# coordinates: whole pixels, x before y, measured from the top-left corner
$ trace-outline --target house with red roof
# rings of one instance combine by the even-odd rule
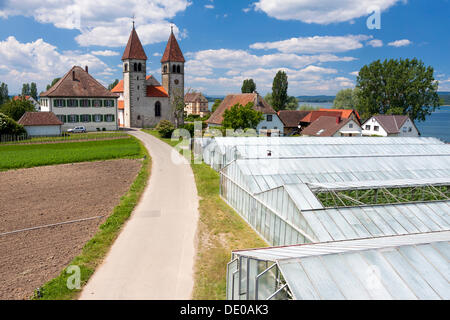
[[[411,137],[415,137],[420,136],[419,131],[412,120],[408,116],[404,115],[375,115],[368,119],[362,126],[362,134],[365,136],[384,136],[382,137],[390,136]]]
[[[28,95],[24,96],[18,95],[19,96],[14,96],[13,99],[14,101],[21,100],[28,101],[32,103],[35,108],[36,111],[40,111],[40,106],[39,102],[32,97]]]
[[[59,136],[61,133],[61,127],[64,123],[52,112],[25,112],[25,114],[18,120],[18,124],[22,125],[26,129],[28,136]]]
[[[172,30],[163,55],[161,60],[162,84],[157,81],[152,75],[147,75],[147,56],[133,24],[133,27],[122,57],[123,75],[123,79],[110,91],[119,95],[118,104],[118,122],[120,127],[150,127],[155,126],[162,120],[168,120],[175,123],[175,103],[176,97],[184,98],[184,66],[185,60],[177,41]]]
[[[332,117],[340,117],[340,119],[352,119],[360,125],[361,123],[360,116],[356,110],[348,109],[332,109],[320,108],[319,110],[315,110],[308,113],[304,118],[300,120],[300,125],[302,129],[307,127],[319,118],[323,116]]]
[[[360,126],[358,122],[352,118],[345,118],[343,119],[339,116],[328,116],[324,115],[326,116],[321,116],[315,120],[307,127],[302,131],[302,135],[305,136],[330,137],[344,137],[361,136],[362,131]]]

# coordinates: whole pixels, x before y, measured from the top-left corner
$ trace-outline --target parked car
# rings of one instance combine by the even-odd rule
[[[74,128],[72,128],[67,130],[68,133],[86,133],[86,128],[83,126],[78,126]]]

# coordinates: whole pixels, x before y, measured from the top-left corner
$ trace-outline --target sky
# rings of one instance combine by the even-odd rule
[[[337,91],[355,86],[357,74],[361,67],[378,59],[417,58],[434,68],[435,79],[439,81],[439,91],[450,91],[450,42],[448,37],[450,0],[188,0],[0,0],[0,81],[8,84],[10,94],[20,93],[23,83],[36,82],[40,93],[54,78],[63,76],[74,65],[89,66],[89,72],[105,86],[122,77],[122,55],[132,28],[132,17],[135,17],[136,29],[148,57],[147,72],[161,80],[160,60],[170,33],[171,24],[186,59],[185,74],[185,88],[200,91],[207,95],[223,95],[240,92],[243,80],[249,78],[254,79],[259,93],[264,94],[271,91],[273,79],[278,70],[285,70],[289,79],[289,95],[335,95]]]

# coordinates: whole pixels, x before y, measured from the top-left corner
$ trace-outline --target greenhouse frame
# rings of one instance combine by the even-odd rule
[[[210,165],[220,169],[220,193],[223,199],[240,214],[251,227],[271,246],[282,246],[324,243],[424,234],[440,233],[450,230],[450,146],[434,138],[340,138],[272,138],[281,142],[278,146],[264,145],[264,141],[271,138],[237,138],[233,141],[227,138],[219,138],[217,142],[210,141],[206,147],[204,154],[208,154],[213,149],[220,150],[218,157],[214,151],[208,159],[222,159],[226,165],[221,167],[218,162],[210,161]],[[289,288],[285,273],[271,260],[244,262],[234,259],[228,266],[228,297],[253,299],[258,298],[298,298]],[[265,270],[264,277],[276,283],[275,290],[266,293],[258,292],[256,278]],[[243,277],[248,281],[246,294],[234,294],[234,288],[241,283]],[[264,152],[251,154],[252,150],[271,150],[270,156]],[[234,279],[239,274],[239,280]]]

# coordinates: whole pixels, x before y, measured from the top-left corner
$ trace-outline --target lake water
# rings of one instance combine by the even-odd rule
[[[427,117],[425,122],[416,122],[416,125],[420,132],[422,137],[435,137],[440,139],[445,142],[450,143],[450,106],[441,106],[439,110],[437,110]],[[331,108],[333,104],[331,103],[320,103],[304,102],[300,102],[300,106],[305,104],[310,105],[316,107]],[[214,102],[209,102],[209,107],[210,111]]]

